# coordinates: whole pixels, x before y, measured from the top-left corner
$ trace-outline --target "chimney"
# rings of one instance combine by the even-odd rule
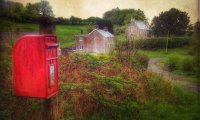
[[[96,29],[98,30],[99,29],[99,25],[96,25],[95,28]]]
[[[104,28],[104,31],[108,32],[108,27],[106,25]]]

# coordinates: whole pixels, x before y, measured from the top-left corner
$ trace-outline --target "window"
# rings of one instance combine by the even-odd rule
[[[83,39],[79,40],[80,50],[83,50],[83,40],[81,40]]]

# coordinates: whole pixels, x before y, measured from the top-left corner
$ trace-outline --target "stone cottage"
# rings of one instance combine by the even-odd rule
[[[145,38],[149,36],[150,34],[150,27],[146,22],[142,21],[138,21],[133,18],[132,18],[130,23],[126,31],[126,32],[128,36],[128,37],[139,38]]]
[[[76,38],[76,51],[78,52],[82,51],[92,53],[98,54],[99,53],[103,53],[108,54],[114,47],[114,35],[109,32],[108,32],[107,28],[104,28],[104,30],[98,29],[94,29],[93,31],[86,35],[77,35]]]

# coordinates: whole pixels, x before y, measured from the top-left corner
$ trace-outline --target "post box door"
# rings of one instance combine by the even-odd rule
[[[47,37],[45,38],[46,46],[46,70],[47,74],[46,72],[47,77],[46,75],[47,81],[47,94],[49,95],[51,94],[58,89],[58,57],[57,53],[58,43],[57,45],[55,37]]]

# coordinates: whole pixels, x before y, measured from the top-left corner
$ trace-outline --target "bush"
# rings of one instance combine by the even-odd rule
[[[115,26],[114,29],[116,35],[124,34],[126,30],[126,26]]]
[[[166,67],[167,65],[167,69],[168,67],[170,71],[172,71],[176,69],[178,69],[179,59],[179,57],[174,55],[170,55],[166,61],[165,62]]]
[[[94,69],[98,66],[99,66],[104,63],[107,62],[107,61],[109,58],[110,57],[104,54],[100,54],[96,56],[97,55],[93,55],[88,53],[73,53],[75,54],[71,54],[71,56],[73,60],[74,61],[78,63],[80,63],[84,61],[84,62],[89,63],[89,65],[90,69]]]
[[[194,67],[194,60],[192,58],[186,57],[180,60],[180,69],[184,71],[192,71]]]
[[[191,43],[192,49],[192,53],[194,53],[195,57],[195,65],[197,68],[197,70],[200,76],[200,46],[199,48],[200,44],[200,21],[198,21],[195,25],[195,30],[193,36],[192,42]]]
[[[167,37],[159,37],[157,38],[149,38],[145,40],[143,40],[143,48],[146,49],[161,49],[166,48]],[[168,48],[176,48],[183,47],[189,44],[189,42],[190,38],[188,37],[171,37],[170,39],[169,37]]]
[[[145,54],[141,54],[137,53],[132,59],[132,66],[133,66],[140,69],[146,69],[148,66],[149,57]]]

